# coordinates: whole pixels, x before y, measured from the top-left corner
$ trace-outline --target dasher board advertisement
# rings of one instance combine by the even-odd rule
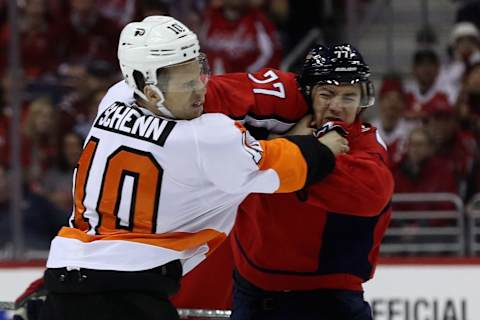
[[[375,320],[480,320],[480,265],[451,265],[447,266],[433,265],[404,265],[400,266],[382,265],[377,271],[373,280],[366,283],[364,287],[366,299],[370,302]]]

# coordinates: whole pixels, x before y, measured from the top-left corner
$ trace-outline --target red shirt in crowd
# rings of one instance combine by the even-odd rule
[[[458,185],[454,169],[454,167],[445,163],[443,159],[433,156],[422,163],[418,172],[419,173],[414,173],[409,169],[406,158],[394,168],[393,171],[395,182],[395,193],[426,193],[441,192],[458,193]]]
[[[23,67],[26,78],[36,78],[50,71],[55,71],[59,62],[58,57],[58,50],[56,32],[57,31],[53,25],[49,25],[45,30],[26,30],[21,32],[20,37],[20,41],[21,63]],[[5,73],[8,65],[8,59],[10,36],[10,29],[8,24],[4,24],[0,29],[0,75]]]
[[[395,183],[395,193],[437,193],[441,192],[459,194],[460,190],[459,179],[456,174],[455,169],[451,162],[436,156],[432,156],[424,161],[420,166],[419,171],[414,173],[406,157],[392,169],[393,171]],[[393,208],[400,211],[444,210],[450,210],[454,209],[450,202],[416,202],[396,203]],[[445,220],[432,220],[430,223],[434,225],[445,225]]]
[[[465,179],[471,174],[474,163],[477,159],[477,154],[478,150],[476,141],[473,135],[466,131],[458,131],[449,147],[442,150],[435,155],[447,166],[452,167],[456,175],[460,179]]]
[[[278,68],[281,60],[281,46],[274,26],[261,11],[254,9],[249,10],[237,20],[232,21],[225,18],[221,8],[211,8],[206,14],[204,25],[204,29],[200,32],[201,46],[203,51],[207,54],[213,73],[218,74],[233,72],[255,72],[265,67]]]
[[[110,62],[116,62],[116,51],[118,44],[118,38],[120,33],[117,24],[113,21],[105,17],[100,14],[96,14],[89,17],[86,21],[78,22],[73,18],[67,16],[65,20],[60,23],[62,31],[62,36],[57,40],[62,49],[62,61],[72,64],[83,64],[88,61],[97,60],[104,60]]]

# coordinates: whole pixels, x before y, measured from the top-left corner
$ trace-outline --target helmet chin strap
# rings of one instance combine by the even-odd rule
[[[161,91],[157,86],[153,85],[149,85],[150,89],[152,89],[158,95],[160,99],[159,100],[156,104],[157,109],[163,116],[174,119],[175,118],[174,116],[168,108],[163,105],[163,103],[165,100],[163,93]],[[144,93],[139,90],[135,88],[135,91],[143,100],[148,101],[148,99]]]

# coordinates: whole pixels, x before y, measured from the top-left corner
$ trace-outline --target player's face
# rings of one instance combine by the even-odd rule
[[[312,92],[312,98],[315,122],[318,127],[329,121],[342,121],[348,123],[353,123],[357,115],[360,111],[361,91],[359,83],[354,85],[316,85]]]
[[[200,116],[203,111],[203,105],[205,98],[206,88],[206,84],[201,73],[201,64],[196,60],[190,62],[169,68],[167,72],[165,85],[162,86],[165,98],[164,104],[170,111],[176,119],[193,119]]]

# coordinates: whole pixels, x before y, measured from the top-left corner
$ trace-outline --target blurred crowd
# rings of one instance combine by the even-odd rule
[[[451,35],[451,55],[448,62],[443,62],[437,52],[429,48],[421,48],[413,54],[410,79],[403,81],[401,76],[394,74],[385,75],[378,92],[378,118],[373,121],[388,146],[392,170],[396,180],[396,192],[447,192],[457,194],[464,200],[468,200],[474,194],[480,191],[480,181],[478,145],[480,141],[480,53],[479,44],[480,34],[475,25],[469,22],[460,22],[454,26]]]
[[[24,197],[22,206],[27,234],[27,246],[42,249],[48,248],[48,242],[59,226],[65,223],[72,207],[72,174],[82,148],[83,141],[95,116],[98,104],[108,88],[121,78],[116,57],[116,51],[119,32],[126,23],[154,14],[169,14],[182,21],[199,34],[202,50],[207,54],[213,74],[256,71],[264,67],[279,68],[284,57],[311,28],[321,28],[326,44],[343,41],[346,22],[346,1],[240,0],[32,0],[18,0],[20,37],[21,79],[21,158],[24,177]],[[412,43],[412,48],[418,47],[412,57],[410,74],[387,73],[377,88],[377,116],[373,122],[389,149],[392,171],[396,181],[396,192],[447,192],[457,194],[466,202],[480,190],[480,158],[478,148],[480,138],[480,1],[473,1],[461,7],[457,14],[457,22],[451,32],[448,51],[437,51],[431,47]],[[8,56],[11,33],[7,17],[7,0],[0,1],[0,249],[11,240],[9,208],[10,129],[12,112],[12,83],[8,67]],[[358,0],[360,10],[369,5],[369,0]]]

